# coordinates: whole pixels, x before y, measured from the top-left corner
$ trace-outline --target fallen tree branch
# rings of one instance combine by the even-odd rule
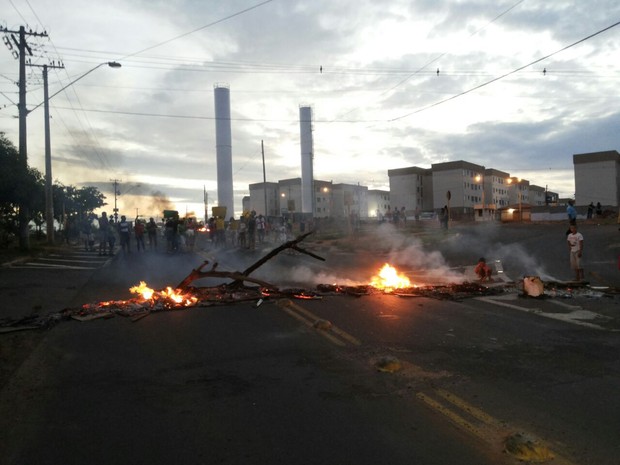
[[[309,255],[317,259],[324,261],[325,259],[298,247],[297,244],[302,241],[307,237],[315,231],[310,231],[310,232],[303,234],[292,240],[288,241],[277,247],[270,252],[245,270],[241,273],[246,276],[248,275],[261,266],[269,260],[281,252],[287,249],[291,248],[298,251]]]
[[[296,245],[314,232],[310,231],[282,244],[271,251],[242,272],[234,271],[235,272],[216,271],[218,264],[214,263],[209,271],[202,271],[210,262],[206,261],[197,268],[192,270],[188,276],[176,286],[176,289],[182,290],[186,290],[193,281],[204,278],[228,278],[234,281],[227,286],[235,287],[247,281],[277,291],[278,287],[268,282],[254,278],[249,277],[250,274],[279,253],[287,249],[292,249],[310,256],[319,260],[325,261],[325,259]]]
[[[247,281],[273,290],[278,290],[277,286],[266,281],[246,276],[239,272],[214,271],[218,264],[216,263],[212,266],[211,270],[203,271],[201,270],[210,262],[206,261],[199,267],[192,270],[190,273],[181,283],[176,286],[176,289],[185,290],[189,287],[191,283],[199,279],[208,278],[228,278],[234,281],[231,284]]]

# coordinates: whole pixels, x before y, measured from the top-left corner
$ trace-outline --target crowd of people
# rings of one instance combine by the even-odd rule
[[[78,223],[80,242],[86,251],[96,252],[100,255],[114,255],[117,242],[120,252],[125,255],[134,252],[159,251],[169,253],[194,250],[198,234],[198,230],[208,232],[206,246],[217,247],[235,247],[253,250],[267,242],[282,243],[292,238],[292,222],[289,217],[275,224],[267,220],[264,215],[251,211],[243,214],[237,219],[230,217],[227,222],[223,217],[210,217],[206,224],[199,223],[194,217],[182,218],[175,216],[166,216],[160,224],[152,217],[148,219],[138,218],[132,221],[122,214],[117,220],[103,212],[100,216],[92,215]]]
[[[236,220],[233,215],[226,221],[221,217],[210,217],[207,224],[211,244],[215,247],[237,247],[251,250],[255,250],[257,246],[269,242],[284,242],[292,237],[292,223],[290,218],[286,218],[280,223],[276,225],[269,221],[261,214],[251,211],[243,214]]]
[[[189,250],[193,250],[196,230],[199,226],[195,218],[189,218],[182,220],[178,218],[167,218],[162,229],[152,216],[148,220],[140,218],[130,221],[124,214],[117,220],[109,216],[104,211],[100,216],[92,215],[78,223],[80,242],[86,251],[98,252],[98,255],[114,255],[117,241],[123,254],[130,254],[133,249],[137,252],[158,251],[160,237],[164,237],[166,244],[165,252],[177,252],[183,247]]]

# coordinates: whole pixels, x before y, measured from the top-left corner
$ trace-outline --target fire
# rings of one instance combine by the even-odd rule
[[[386,263],[379,272],[378,276],[374,276],[371,280],[370,285],[378,289],[380,289],[386,292],[391,292],[397,289],[408,288],[413,287],[408,277],[400,273],[393,267]]]
[[[156,291],[148,286],[143,280],[136,286],[134,286],[129,289],[131,293],[140,295],[145,301],[151,300],[153,302],[158,300],[171,301],[178,305],[187,306],[194,305],[198,300],[198,298],[190,294],[186,294],[177,289],[173,289],[169,286],[164,290]]]
[[[138,294],[142,296],[145,300],[147,300],[151,299],[155,291],[147,286],[145,282],[141,281],[138,286],[134,286],[129,289],[132,294]]]

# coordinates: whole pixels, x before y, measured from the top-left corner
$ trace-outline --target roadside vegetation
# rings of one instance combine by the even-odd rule
[[[46,241],[44,226],[45,222],[45,180],[43,174],[34,168],[24,166],[17,149],[4,133],[0,131],[0,253],[5,257],[18,256],[22,253],[35,253],[45,245]],[[60,226],[59,236],[56,242],[61,243],[77,237],[77,224],[93,215],[94,210],[105,205],[105,197],[96,187],[88,186],[80,187],[53,183],[53,206],[55,223]],[[28,220],[31,248],[27,251],[19,250],[19,219],[20,207],[28,211]]]

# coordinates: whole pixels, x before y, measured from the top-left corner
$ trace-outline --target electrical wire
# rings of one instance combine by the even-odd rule
[[[546,60],[551,57],[571,48],[592,38],[617,26],[620,25],[620,21],[617,22],[594,33],[562,48],[554,52],[504,74],[476,86],[460,93],[412,112],[400,116],[387,121],[389,122],[393,122],[424,111],[455,99],[470,93],[505,78],[533,65]]]
[[[233,18],[243,14],[260,7],[275,0],[266,0],[264,1],[220,19],[206,25],[200,27],[196,29],[172,38],[166,40],[138,51],[131,54],[126,55],[118,60],[123,60],[127,58],[142,54],[144,52],[161,46],[169,43],[197,32]]]

